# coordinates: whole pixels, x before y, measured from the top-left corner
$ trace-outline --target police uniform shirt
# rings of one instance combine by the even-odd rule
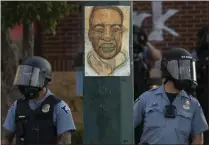
[[[62,100],[54,107],[54,109],[53,118],[55,126],[57,127],[57,135],[59,135],[67,131],[72,131],[76,129],[74,123],[72,116],[71,110],[70,109],[66,103]],[[9,108],[5,121],[3,125],[4,128],[12,132],[15,132],[15,111],[17,106],[17,102],[15,101],[13,105]],[[50,90],[47,90],[47,92],[45,96],[40,100],[36,102],[34,101],[36,100],[29,100],[29,105],[32,110],[34,110],[41,105],[41,104],[48,96],[52,94]]]
[[[164,110],[165,106],[170,104],[168,97],[167,97],[163,86],[155,88],[142,94],[139,98],[134,105],[134,123],[135,129],[142,121],[144,118],[144,124],[143,133],[140,140],[140,143],[157,144],[188,144],[188,139],[190,134],[193,135],[197,135],[207,130],[208,130],[208,125],[205,118],[201,107],[198,101],[194,98],[187,95],[185,91],[181,91],[174,100],[172,104],[177,107],[177,114],[175,118],[164,118]]]

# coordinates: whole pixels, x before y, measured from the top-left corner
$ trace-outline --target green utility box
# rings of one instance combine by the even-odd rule
[[[129,45],[129,57],[127,57],[130,63],[130,71],[129,75],[125,76],[87,76],[84,72],[84,78],[83,101],[83,107],[84,129],[83,144],[134,144],[134,137],[133,114],[133,107],[134,97],[133,93],[134,89],[133,80],[133,63],[132,33],[132,2],[130,1],[96,1],[85,2],[83,13],[85,18],[85,7],[90,6],[101,6],[105,5],[114,6],[130,6],[130,14]],[[84,32],[85,32],[85,21],[86,17],[84,20]],[[98,35],[103,32],[98,30]],[[85,62],[84,65],[86,66],[87,61],[84,58]],[[84,49],[87,49],[85,45],[84,43]],[[87,37],[85,34],[83,36]],[[115,32],[118,30],[114,30]],[[106,33],[103,35],[107,35]]]

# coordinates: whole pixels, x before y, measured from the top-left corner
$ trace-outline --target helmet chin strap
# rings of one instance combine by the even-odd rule
[[[183,90],[189,95],[193,95],[194,91],[195,91],[198,84],[195,82],[189,82],[189,81],[184,83],[179,80],[177,80],[173,78],[169,77],[170,78],[166,78],[166,80],[164,82],[165,85],[168,81],[168,80],[172,81],[175,88],[179,90]]]
[[[24,94],[25,98],[29,100],[32,99],[38,98],[39,96],[39,94],[40,90],[38,89],[31,90],[33,89],[31,89],[29,93],[29,91]]]
[[[20,86],[19,88],[20,92],[25,98],[25,99],[29,99],[27,100],[33,99],[39,97],[39,94],[41,90],[41,88],[29,87]]]
[[[175,88],[179,90],[183,90],[183,86],[179,80],[173,79],[173,83]]]

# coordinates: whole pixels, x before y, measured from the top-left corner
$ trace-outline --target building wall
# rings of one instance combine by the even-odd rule
[[[163,1],[162,4],[162,11],[163,15],[166,11],[174,9],[179,11],[166,20],[164,24],[169,28],[173,29],[180,35],[176,37],[166,32],[168,31],[163,30],[163,35],[164,41],[156,41],[152,43],[159,49],[169,47],[182,47],[188,49],[195,47],[195,37],[197,30],[201,27],[209,24],[209,1]],[[73,12],[70,17],[60,20],[59,20],[56,31],[56,35],[52,36],[53,35],[44,35],[42,47],[41,45],[43,55],[49,59],[53,64],[53,69],[56,71],[69,71],[73,70],[73,61],[75,57],[78,52],[83,50],[82,46],[83,42],[83,38],[82,34],[83,30],[83,21],[82,12]],[[142,22],[144,22],[142,26],[148,34],[152,31],[153,26],[152,22],[153,15],[152,8],[152,1],[136,1],[133,5],[134,12],[138,12],[140,13],[144,12],[152,14],[152,16],[147,18]]]
[[[82,48],[83,40],[82,42],[83,23],[82,12],[75,12],[77,13],[72,13],[70,17],[60,20],[59,21],[56,30],[56,35],[44,35],[43,40],[42,46],[41,47],[43,56],[45,56],[53,65],[53,70],[56,71],[72,71],[73,69],[72,65],[77,53],[81,50],[82,52]]]
[[[138,12],[135,19],[143,12],[150,15],[150,16],[145,19],[141,18],[144,22],[141,25],[149,35],[153,30],[158,29],[158,32],[154,38],[152,42],[158,49],[163,49],[169,47],[180,47],[188,49],[191,49],[195,47],[196,39],[196,34],[197,30],[204,26],[209,26],[209,2],[203,1],[188,1],[190,2],[182,1],[166,1],[162,2],[162,8],[157,8],[153,6],[153,2],[147,1],[142,2],[138,1],[139,2],[134,2],[133,6],[134,12]],[[54,81],[51,85],[51,90],[68,102],[69,105],[72,110],[76,122],[82,122],[82,97],[78,97],[76,94],[76,72],[73,66],[73,61],[78,53],[83,51],[83,21],[82,12],[73,12],[70,17],[60,20],[59,20],[56,31],[56,35],[43,35],[43,42],[41,46],[42,55],[46,57],[52,64],[54,72],[53,77]],[[163,29],[160,29],[160,25],[156,24],[157,25],[153,24],[153,19],[157,20],[161,17],[163,21],[164,14],[169,10],[172,12],[177,12],[163,22],[162,25],[163,24],[172,30],[176,33],[174,35]],[[159,32],[162,32],[162,39],[160,35],[159,37]],[[159,16],[159,14],[162,10],[162,12]]]
[[[168,1],[163,1],[162,4],[162,14],[164,14],[169,10],[171,11],[176,10],[177,12],[166,20],[164,23],[167,27],[172,29],[176,32],[177,32],[179,36],[175,36],[171,35],[168,31],[163,30],[163,41],[156,41],[154,42],[155,46],[159,49],[161,49],[169,47],[180,47],[188,49],[191,49],[195,47],[196,41],[196,34],[198,30],[199,29],[203,26],[209,26],[209,2],[207,1],[172,1],[174,2]],[[159,8],[153,8],[153,2],[147,1],[145,2],[134,2],[134,12],[145,12],[151,14],[152,14],[152,16],[145,19],[143,24],[142,27],[145,28],[146,32],[150,33],[154,27],[155,25],[152,20],[153,16],[155,16],[157,12],[158,14]]]
[[[82,123],[82,116],[83,118],[82,111],[82,97],[76,95],[76,76],[75,72],[53,72],[53,75],[51,84],[49,85],[49,89],[55,94],[62,98],[70,107],[70,108],[73,113],[73,117],[75,122],[78,123]]]

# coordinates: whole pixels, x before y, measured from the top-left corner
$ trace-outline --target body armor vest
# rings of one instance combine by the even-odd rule
[[[53,118],[54,107],[57,103],[61,101],[60,99],[52,95],[50,95],[43,101],[39,107],[34,110],[31,109],[29,105],[29,101],[24,99],[21,99],[17,100],[17,104],[15,120],[16,128],[16,144],[31,145],[45,144],[50,145],[56,144],[57,140],[57,136],[56,127],[54,123]]]

